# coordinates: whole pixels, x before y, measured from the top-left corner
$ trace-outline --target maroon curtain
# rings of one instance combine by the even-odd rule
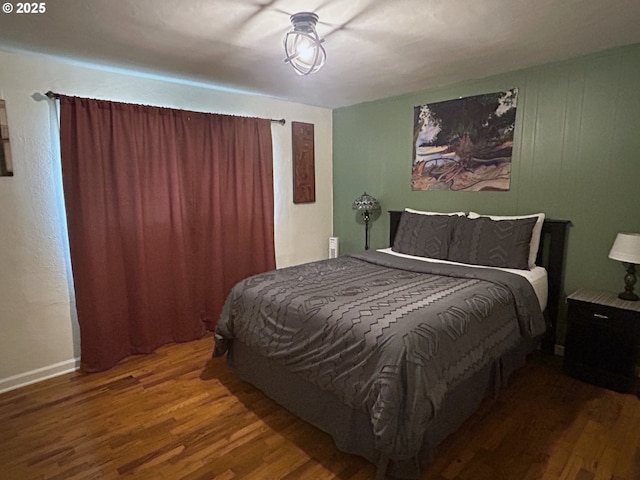
[[[193,340],[214,328],[225,297],[235,282],[250,275],[275,268],[273,221],[274,214],[271,128],[269,120],[200,113],[61,96],[61,150],[64,190],[77,309],[81,336],[81,366],[86,371],[106,370],[130,354],[150,352],[163,344]]]

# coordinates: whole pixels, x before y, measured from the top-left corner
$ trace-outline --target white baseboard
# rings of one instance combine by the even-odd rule
[[[37,369],[0,380],[0,394],[22,387],[42,381],[51,378],[78,370],[80,366],[80,358],[73,359]]]

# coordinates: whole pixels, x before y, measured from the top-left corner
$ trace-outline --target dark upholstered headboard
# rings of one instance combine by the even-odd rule
[[[536,264],[546,268],[548,275],[548,301],[545,313],[548,329],[543,342],[543,350],[552,352],[556,341],[557,323],[562,303],[566,299],[563,286],[565,265],[568,228],[572,223],[568,220],[545,219],[542,230],[542,236],[538,253]],[[402,211],[389,211],[390,217],[390,230],[389,245],[392,246],[396,234]]]

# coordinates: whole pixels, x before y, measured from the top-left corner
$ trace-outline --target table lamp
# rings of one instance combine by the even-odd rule
[[[379,201],[365,192],[352,203],[352,209],[357,210],[362,213],[364,224],[365,222],[365,250],[369,250],[369,245],[368,226],[370,219],[370,214],[374,211],[380,209]]]
[[[640,264],[640,233],[618,233],[608,256],[609,258],[623,262],[628,264],[627,272],[624,278],[625,286],[625,290],[617,296],[618,298],[629,301],[639,301],[639,296],[633,292],[636,281],[636,265]]]

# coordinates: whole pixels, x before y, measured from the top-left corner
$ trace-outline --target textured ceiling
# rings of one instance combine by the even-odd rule
[[[0,13],[0,49],[38,52],[109,67],[124,68],[182,79],[319,106],[334,108],[425,89],[471,78],[478,78],[628,44],[640,43],[640,0],[399,0],[110,0],[49,0],[43,14]],[[298,76],[283,60],[282,38],[290,27],[289,15],[301,11],[314,11],[319,15],[318,34],[326,39],[327,63],[318,73],[305,77]]]

